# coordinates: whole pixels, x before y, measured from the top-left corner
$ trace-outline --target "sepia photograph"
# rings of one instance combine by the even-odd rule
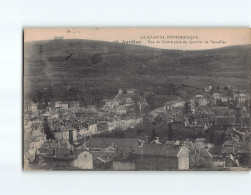
[[[250,131],[250,57],[251,41],[249,28],[25,28],[23,34],[23,109],[22,113],[23,155],[23,170],[28,171],[250,171],[251,164]]]
[[[195,0],[148,0],[119,0],[74,0],[70,1],[54,0],[33,1],[29,0],[0,1],[0,120],[0,174],[0,195],[77,195],[81,194],[100,195],[223,195],[245,195],[251,192],[251,119],[250,115],[251,47],[251,23],[250,0],[207,0],[203,1]]]

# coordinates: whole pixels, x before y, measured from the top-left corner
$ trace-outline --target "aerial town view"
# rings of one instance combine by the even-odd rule
[[[73,170],[80,171],[84,170],[101,171],[241,171],[250,170],[251,165],[250,132],[250,69],[249,65],[250,53],[250,45],[236,45],[212,49],[196,50],[181,50],[163,49],[139,45],[92,40],[76,39],[67,39],[62,36],[50,40],[32,41],[24,42],[23,127],[23,165],[25,170]]]

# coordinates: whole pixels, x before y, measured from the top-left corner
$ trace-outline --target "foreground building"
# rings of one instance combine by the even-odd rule
[[[135,160],[136,170],[189,170],[189,151],[185,146],[179,147],[175,147],[163,144],[145,144],[141,147],[136,148],[134,152],[133,153],[133,157]]]

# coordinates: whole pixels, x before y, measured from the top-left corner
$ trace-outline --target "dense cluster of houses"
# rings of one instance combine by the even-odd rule
[[[189,170],[189,150],[185,145],[169,144],[163,144],[149,143],[145,140],[116,138],[91,138],[82,145],[78,147],[75,147],[65,140],[55,140],[45,141],[39,149],[37,150],[33,161],[39,165],[46,164],[47,167],[56,167],[60,168],[67,167],[71,169],[100,170],[118,170],[122,171],[137,170]]]
[[[143,119],[141,115],[141,112],[147,104],[144,98],[137,95],[133,89],[131,89],[124,92],[120,89],[118,93],[112,100],[105,100],[105,107],[99,108],[91,105],[83,106],[80,101],[66,102],[62,101],[48,102],[42,102],[36,103],[31,101],[27,102],[24,102],[24,120],[25,122],[24,131],[27,138],[25,145],[27,155],[32,153],[41,147],[42,143],[49,139],[54,139],[60,141],[68,141],[69,143],[77,145],[83,142],[87,137],[107,131],[111,131],[115,129],[125,130],[129,128],[133,128],[139,124],[142,123]]]
[[[167,102],[161,107],[149,112],[153,122],[159,123],[163,121],[169,124],[180,124],[178,128],[201,130],[205,135],[209,132],[220,130],[224,132],[224,141],[220,147],[220,152],[214,153],[215,146],[205,138],[198,138],[195,140],[169,141],[157,138],[150,142],[146,139],[98,138],[93,138],[94,135],[119,129],[120,130],[133,129],[138,125],[143,123],[143,115],[146,111],[148,104],[145,98],[137,94],[133,88],[126,91],[120,89],[114,98],[104,100],[105,105],[101,108],[92,105],[82,106],[80,101],[67,102],[59,101],[42,103],[28,102],[24,102],[24,160],[29,163],[42,164],[53,167],[66,167],[74,169],[107,170],[186,170],[196,168],[218,169],[227,168],[250,167],[250,95],[246,92],[242,92],[232,89],[228,86],[221,90],[213,90],[213,86],[207,86],[201,94],[196,95],[189,100],[180,98]]]
[[[158,123],[163,122],[175,125],[180,124],[177,128],[181,128],[185,131],[187,129],[200,131],[202,135],[213,134],[220,132],[224,135],[223,142],[221,146],[222,150],[215,155],[209,154],[211,150],[207,149],[208,158],[207,162],[211,162],[210,167],[217,168],[217,164],[221,167],[246,167],[250,166],[250,95],[246,91],[241,92],[228,86],[221,90],[213,90],[213,86],[207,86],[201,94],[196,95],[190,99],[185,100],[180,98],[174,101],[167,102],[161,107],[154,110],[149,113],[152,115],[153,121],[157,121]],[[185,110],[185,103],[189,107],[189,111]],[[214,162],[214,158],[216,155],[217,163]],[[228,137],[229,131],[232,136]],[[231,164],[233,161],[238,163]],[[194,159],[192,155],[190,159]],[[198,151],[201,155],[201,151]]]

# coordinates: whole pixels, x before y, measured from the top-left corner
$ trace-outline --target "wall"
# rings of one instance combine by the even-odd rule
[[[178,158],[174,157],[170,157],[154,156],[148,156],[136,155],[135,158],[135,164],[136,170],[178,170]]]
[[[127,162],[113,161],[113,170],[116,171],[130,171],[135,170],[135,163],[133,162]]]

